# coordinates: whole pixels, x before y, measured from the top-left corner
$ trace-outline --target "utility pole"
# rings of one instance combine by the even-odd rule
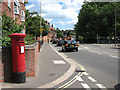
[[[40,0],[40,28],[41,30],[42,25],[41,27],[41,0]],[[42,37],[42,32],[40,29],[40,36]]]
[[[116,45],[116,3],[118,2],[115,2],[115,47]]]

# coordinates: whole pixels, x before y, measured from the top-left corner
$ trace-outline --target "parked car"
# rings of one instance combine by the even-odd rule
[[[58,40],[57,42],[57,46],[62,46],[62,45],[64,42],[64,40]]]
[[[55,39],[52,39],[52,44],[57,44],[57,39],[53,38]]]
[[[62,51],[65,51],[74,50],[78,51],[78,45],[76,41],[74,40],[68,40],[64,41],[64,42],[62,46]]]

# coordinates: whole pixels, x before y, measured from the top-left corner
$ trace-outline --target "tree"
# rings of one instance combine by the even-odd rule
[[[61,30],[58,28],[56,29],[57,37],[59,38],[63,38],[64,34],[63,36],[63,30]]]
[[[115,10],[117,14],[118,13],[120,12],[119,6],[120,8],[120,2],[114,3],[116,2],[86,2],[82,5],[82,9],[81,7],[78,17],[78,21],[75,25],[74,27],[76,34],[77,32],[77,37],[80,36],[82,36],[83,37],[85,42],[96,42],[96,36],[97,34],[102,37],[107,37],[111,35],[114,36],[113,33],[114,35],[115,29],[115,24],[117,28],[117,34],[117,36],[120,31],[120,30],[118,30],[119,27],[120,29],[120,15],[118,14],[116,15],[117,19],[116,21],[115,18]]]
[[[29,34],[33,34],[34,36],[39,35],[40,35],[40,21],[41,19],[42,23],[41,25],[44,30],[42,34],[43,36],[48,34],[49,30],[49,29],[48,25],[47,25],[45,20],[41,17],[38,15],[37,16],[37,12],[33,11],[35,12],[29,12],[29,10],[26,10],[26,33]]]

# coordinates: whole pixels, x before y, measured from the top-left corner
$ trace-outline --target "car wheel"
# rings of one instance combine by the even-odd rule
[[[78,52],[78,49],[76,49],[76,52]]]
[[[64,51],[63,47],[62,50],[63,51]]]

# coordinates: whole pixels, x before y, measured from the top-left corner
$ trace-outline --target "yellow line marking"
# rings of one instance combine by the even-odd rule
[[[80,72],[75,76],[72,78],[74,79],[72,79],[68,82],[56,89],[54,90],[60,90],[58,89],[62,90],[68,87],[73,84],[73,83],[77,81],[77,77],[76,79],[77,76],[82,76],[84,74]]]
[[[59,87],[60,88],[61,88],[73,81],[76,77],[77,76],[82,73],[78,73],[75,77],[73,77],[70,81]]]
[[[77,82],[77,78],[75,78],[75,80],[63,88],[66,88],[73,84],[76,80]],[[82,73],[81,73],[80,77],[84,74]],[[75,77],[76,77],[76,76],[75,75]]]
[[[66,88],[73,84],[75,82],[76,82],[77,79],[75,79],[75,80],[63,88]]]
[[[80,64],[70,58],[70,60],[80,67],[81,69],[81,70],[85,71],[85,68]]]

